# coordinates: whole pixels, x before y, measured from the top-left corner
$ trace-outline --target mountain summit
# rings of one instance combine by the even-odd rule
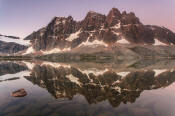
[[[71,51],[75,49],[81,49],[83,46],[86,47],[94,48],[98,46],[102,46],[109,50],[112,46],[127,45],[136,45],[143,46],[147,45],[154,46],[171,46],[175,45],[175,33],[166,28],[152,25],[146,25],[142,24],[137,16],[132,12],[128,13],[125,11],[121,12],[116,8],[112,8],[107,15],[104,15],[93,11],[89,11],[83,20],[79,21],[75,21],[72,16],[64,17],[54,17],[50,23],[45,27],[42,28],[23,39],[25,41],[30,41],[30,46],[26,46],[27,49],[19,53],[28,54],[35,53],[44,54],[48,54],[64,52]],[[4,50],[2,49],[0,52]]]
[[[49,51],[53,49],[57,49],[58,51],[71,50],[71,49],[79,47],[83,45],[102,45],[110,47],[110,46],[120,44],[130,44],[153,45],[174,45],[175,43],[175,33],[163,27],[147,25],[142,24],[139,19],[133,12],[128,13],[125,11],[121,13],[117,8],[112,8],[106,17],[105,15],[92,11],[88,12],[85,18],[81,21],[76,21],[70,16],[66,18],[64,17],[56,17],[45,27],[33,33],[25,38],[25,40],[31,40],[32,46],[32,48],[36,51]]]

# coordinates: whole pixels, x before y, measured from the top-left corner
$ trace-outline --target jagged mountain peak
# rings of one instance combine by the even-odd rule
[[[100,44],[101,45],[106,47],[107,46],[109,47],[115,45],[122,44],[126,44],[159,45],[174,45],[175,43],[175,33],[174,33],[169,30],[165,28],[152,26],[147,26],[141,23],[138,17],[132,12],[127,13],[126,11],[121,12],[116,8],[112,8],[109,12],[107,16],[104,15],[93,11],[89,11],[86,16],[82,21],[75,21],[72,16],[64,17],[54,17],[53,19],[45,28],[34,33],[29,36],[31,40],[34,40],[31,38],[35,38],[35,41],[31,41],[32,45],[33,48],[37,51],[48,51],[53,49],[57,49],[55,51],[71,50],[75,48],[79,47],[83,45],[88,46],[95,46]]]
[[[91,10],[87,13],[87,16],[92,16],[92,17],[97,15],[101,15],[101,14]]]
[[[126,10],[125,12],[124,10],[122,13],[122,16],[126,16],[127,14]]]
[[[84,30],[88,31],[92,31],[96,29],[98,29],[104,24],[106,17],[106,16],[99,13],[93,11],[89,11],[86,16],[84,20],[81,21],[81,28]]]
[[[122,16],[120,12],[117,8],[112,8],[107,16],[106,22],[108,26],[113,26],[120,22]]]
[[[119,20],[121,17],[121,13],[117,8],[113,8],[109,11],[109,15],[108,13],[107,17],[117,17]]]
[[[50,23],[51,24],[57,25],[61,24],[65,24],[65,23],[67,19],[66,17],[54,17]]]
[[[138,17],[135,16],[135,13],[131,12],[129,13],[123,12],[122,15],[122,19],[121,20],[123,24],[123,25],[134,24],[141,24],[141,23]]]
[[[60,36],[57,34],[65,33],[63,34],[68,34],[73,32],[75,32],[71,29],[75,27],[76,20],[75,22],[72,17],[73,16],[68,16],[67,18],[65,17],[56,17],[48,24],[47,29],[51,34],[55,36]]]
[[[84,20],[85,20],[89,18],[95,18],[93,19],[100,18],[104,18],[106,16],[102,14],[94,11],[89,11],[86,15]]]

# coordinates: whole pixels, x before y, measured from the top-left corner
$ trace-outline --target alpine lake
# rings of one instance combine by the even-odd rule
[[[12,61],[4,60],[0,60],[0,116],[175,116],[175,101],[174,103],[175,95],[175,61],[165,59],[159,60],[145,59],[137,62],[133,61],[107,62],[59,62],[27,60],[17,60],[19,61],[11,60]]]

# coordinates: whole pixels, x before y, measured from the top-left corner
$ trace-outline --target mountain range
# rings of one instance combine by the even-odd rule
[[[126,54],[122,52],[128,51],[127,54],[134,54],[139,55],[151,51],[151,54],[162,54],[167,57],[168,55],[173,56],[175,55],[172,51],[174,51],[175,39],[175,33],[165,27],[161,27],[153,25],[144,25],[139,19],[133,12],[128,13],[125,11],[121,12],[116,8],[112,8],[107,15],[105,15],[92,11],[88,12],[86,16],[83,20],[79,21],[74,20],[72,16],[64,17],[54,17],[50,23],[46,26],[34,32],[23,39],[0,35],[0,52],[4,54],[7,53],[9,54],[14,53],[20,55],[35,54],[43,55],[57,53],[91,53],[104,52],[109,53],[115,51],[119,51],[124,54]],[[7,41],[10,37],[10,39],[15,39],[15,41]],[[5,37],[6,41],[2,41]]]

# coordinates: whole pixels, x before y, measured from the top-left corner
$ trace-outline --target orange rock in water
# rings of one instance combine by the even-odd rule
[[[14,92],[12,92],[12,96],[15,97],[23,97],[27,95],[27,92],[23,89],[19,89],[21,90],[18,90]]]

